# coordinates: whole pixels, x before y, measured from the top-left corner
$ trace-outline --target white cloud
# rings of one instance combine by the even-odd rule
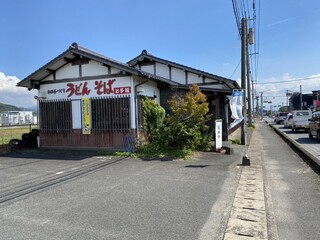
[[[256,87],[257,94],[259,94],[259,97],[262,91],[264,96],[265,100],[271,100],[273,106],[284,105],[288,104],[287,103],[286,91],[293,92],[300,92],[300,86],[301,86],[303,94],[312,94],[312,91],[320,90],[320,74],[316,74],[305,78],[298,78],[293,76],[288,73],[284,73],[281,77],[272,77],[264,79],[260,79]]]
[[[267,27],[269,27],[281,24],[287,22],[291,21],[297,18],[298,17],[290,17],[292,18],[283,19],[272,23],[267,25]]]
[[[15,76],[6,76],[4,73],[0,72],[0,102],[6,104],[8,104],[20,107],[32,107],[36,105],[36,101],[33,97],[38,94],[36,90],[29,91],[25,88],[15,86],[17,85],[17,84],[20,80]]]

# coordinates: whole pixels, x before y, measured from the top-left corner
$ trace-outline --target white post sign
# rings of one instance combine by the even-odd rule
[[[222,147],[222,119],[218,119],[216,120],[215,121],[215,148],[217,149],[221,149]]]

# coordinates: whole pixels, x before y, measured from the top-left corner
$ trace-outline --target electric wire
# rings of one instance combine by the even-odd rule
[[[238,30],[239,35],[241,35],[241,28],[240,19],[239,12],[239,8],[238,4],[236,0],[232,0],[233,8],[236,22]]]
[[[241,59],[240,59],[238,64],[233,72],[230,77],[230,79],[231,79],[238,68],[241,62]]]
[[[248,19],[249,28],[253,28],[255,33],[254,43],[248,47],[249,63],[249,73],[252,83],[256,85],[258,82],[259,59],[260,43],[260,31],[261,5],[261,1],[252,0],[232,0],[233,9],[236,22],[239,34],[241,38],[242,18]],[[253,86],[251,87],[255,90],[252,93],[254,99],[254,95],[257,95],[257,88]],[[239,63],[233,72],[230,78],[234,75],[238,68],[241,62],[241,59]],[[250,3],[252,4],[250,7]]]
[[[286,83],[300,81],[305,81],[315,79],[320,79],[320,76],[317,76],[313,77],[309,77],[305,78],[293,79],[289,80],[279,81],[266,82],[258,83],[258,85],[274,84]]]

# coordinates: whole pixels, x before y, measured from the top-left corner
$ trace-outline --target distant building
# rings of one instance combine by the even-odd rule
[[[33,112],[31,111],[4,111],[0,113],[0,123],[2,126],[15,125],[34,124],[36,123],[36,119],[33,116]]]
[[[304,109],[311,109],[313,105],[312,98],[312,94],[302,94],[302,99],[300,93],[296,92],[297,93],[293,93],[289,100],[289,103],[290,111]]]
[[[315,111],[319,111],[320,109],[320,90],[316,90],[318,91],[312,91],[313,95],[313,108]]]

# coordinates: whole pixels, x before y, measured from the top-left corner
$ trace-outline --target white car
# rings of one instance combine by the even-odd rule
[[[286,119],[284,121],[284,127],[287,128],[291,128],[292,126],[292,113],[289,113],[286,117]]]
[[[311,118],[312,114],[311,110],[296,110],[292,112],[292,125],[291,127],[293,132],[297,132],[299,130],[303,130],[308,131],[309,127],[309,119]]]
[[[277,113],[275,118],[274,121],[275,122],[277,123],[275,124],[282,124],[280,123],[284,122],[285,119],[288,114],[287,112],[280,112],[278,113]]]

